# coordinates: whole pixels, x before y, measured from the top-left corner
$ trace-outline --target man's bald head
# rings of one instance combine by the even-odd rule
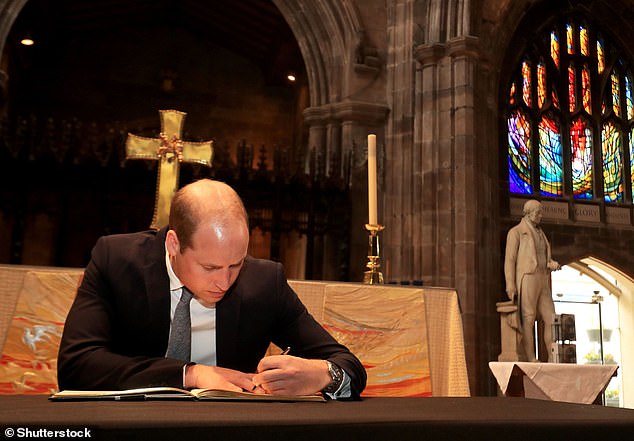
[[[180,189],[174,196],[171,207],[169,220],[170,228],[176,232],[182,251],[192,246],[192,236],[201,225],[223,229],[241,222],[248,230],[248,220],[245,208],[238,194],[228,185],[224,183],[207,179],[203,179],[192,183]]]
[[[523,207],[523,215],[527,215],[533,213],[538,210],[542,210],[542,206],[541,203],[537,200],[535,200],[531,199],[526,202]]]

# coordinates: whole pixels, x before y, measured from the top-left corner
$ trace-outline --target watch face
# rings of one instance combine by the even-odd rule
[[[343,375],[342,371],[340,367],[333,363],[328,361],[328,366],[329,372],[331,379],[331,383],[325,387],[321,392],[332,393],[336,392],[339,388],[343,380]]]

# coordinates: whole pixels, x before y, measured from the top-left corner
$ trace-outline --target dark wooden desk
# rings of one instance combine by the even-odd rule
[[[289,403],[148,401],[144,402],[49,402],[45,396],[8,396],[0,396],[0,427],[6,440],[7,428],[13,429],[15,434],[11,439],[19,439],[17,430],[70,430],[86,434],[89,429],[91,439],[140,440],[194,440],[198,439],[242,441],[247,440],[317,440],[322,441],[345,440],[488,440],[492,441],[581,440],[630,439],[634,431],[634,410],[507,397],[439,398],[369,398],[359,402]]]

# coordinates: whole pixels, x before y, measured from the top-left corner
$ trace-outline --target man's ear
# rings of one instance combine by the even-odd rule
[[[174,256],[180,253],[180,244],[177,235],[175,231],[170,229],[167,233],[166,238],[166,245],[168,252],[170,256]]]

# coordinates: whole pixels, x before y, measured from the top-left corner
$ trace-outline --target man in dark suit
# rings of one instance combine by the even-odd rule
[[[228,186],[217,181],[201,180],[182,188],[174,198],[170,214],[170,226],[161,230],[103,237],[97,242],[65,324],[58,360],[58,381],[60,389],[122,389],[156,386],[242,390],[273,394],[300,395],[321,392],[332,398],[357,398],[365,387],[366,373],[359,360],[344,347],[336,342],[311,316],[287,283],[280,264],[247,256],[249,233],[246,212],[238,195]],[[191,292],[194,299],[190,301],[191,341],[182,360],[169,355],[175,335],[174,317],[184,292]],[[290,355],[264,356],[270,341],[283,348],[290,347]]]

